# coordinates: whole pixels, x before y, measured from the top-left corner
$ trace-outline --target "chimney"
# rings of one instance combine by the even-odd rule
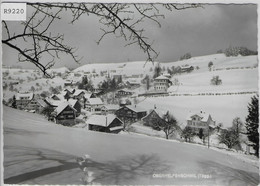
[[[156,105],[154,105],[154,109],[156,109]]]

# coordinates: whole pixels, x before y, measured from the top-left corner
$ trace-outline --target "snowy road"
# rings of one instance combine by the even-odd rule
[[[102,184],[143,184],[200,185],[257,185],[259,182],[258,167],[228,155],[203,147],[148,137],[135,135],[116,135],[92,132],[81,129],[64,127],[48,122],[43,118],[36,114],[27,113],[9,108],[4,107],[4,183],[15,184],[81,184],[80,178],[83,178],[83,172],[75,161],[76,157],[80,157],[86,154],[90,155],[92,161],[87,164],[88,170],[93,171],[95,177],[94,182]]]

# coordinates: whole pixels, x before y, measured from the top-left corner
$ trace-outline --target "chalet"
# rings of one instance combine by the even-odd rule
[[[114,115],[113,114],[109,114],[107,115],[94,115],[90,116],[88,120],[86,122],[88,125],[88,129],[90,130],[103,132],[114,133],[119,133],[122,129],[123,131],[123,122],[118,118]]]
[[[135,93],[127,89],[120,89],[122,90],[118,90],[115,96],[117,98],[130,96],[134,94]]]
[[[64,102],[60,104],[59,105],[54,111],[55,122],[58,124],[61,124],[66,126],[70,126],[75,124],[76,112],[78,111],[71,106],[70,106],[68,102]]]
[[[44,99],[44,102],[49,106],[55,108],[59,106],[61,102],[63,102],[63,100],[61,101],[62,100],[55,100],[51,98],[49,98],[48,97]]]
[[[104,105],[101,109],[101,113],[104,114],[115,114],[116,111],[120,108],[119,105],[115,105],[109,104],[111,105]]]
[[[78,100],[73,99],[69,99],[68,102],[76,111],[76,116],[79,116],[81,112],[81,107],[82,107]]]
[[[130,78],[125,82],[126,86],[134,88],[132,87],[140,87],[141,85],[141,79],[135,78]]]
[[[155,109],[154,108],[151,112],[144,117],[143,116],[142,120],[144,123],[144,125],[149,126],[153,127],[152,126],[152,124],[155,122],[164,122],[165,120],[163,119],[165,114],[167,113],[165,113],[159,112],[159,111]]]
[[[187,126],[191,127],[193,131],[193,132],[198,134],[202,129],[203,133],[207,133],[210,128],[215,128],[215,122],[212,118],[210,114],[206,114],[206,113],[201,111],[200,113],[190,113],[187,118]]]
[[[190,65],[183,65],[185,66],[181,66],[181,70],[179,70],[183,73],[184,72],[189,72],[195,69],[194,68],[194,67]]]
[[[85,92],[84,97],[87,101],[89,99],[92,98],[96,98],[96,95],[93,93],[89,92]]]
[[[169,87],[169,85],[170,87],[172,83],[169,78],[163,75],[162,75],[158,76],[158,77],[154,79],[154,90],[160,92],[166,92]]]
[[[117,110],[116,113],[117,117],[123,121],[124,122],[130,122],[130,123],[140,120],[145,116],[146,116],[147,112],[143,109],[135,105],[134,106],[130,105],[126,105],[128,106],[124,106]]]
[[[101,110],[104,105],[101,99],[99,98],[91,98],[87,100],[86,99],[86,103],[85,106],[88,111],[92,112],[101,113]]]
[[[37,110],[39,106],[35,98],[33,93],[17,93],[15,96],[16,101],[16,105],[17,109],[24,110],[24,109],[29,110]]]
[[[73,94],[73,98],[79,100],[83,99],[85,94],[85,90],[81,89],[76,89],[78,90],[75,90]]]
[[[46,106],[47,108],[47,104],[43,101],[45,100],[39,99],[37,99],[38,105],[39,105],[36,111],[37,113],[41,113]]]

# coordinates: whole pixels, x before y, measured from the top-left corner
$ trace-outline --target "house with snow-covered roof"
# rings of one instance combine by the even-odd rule
[[[161,123],[165,122],[164,117],[167,113],[167,112],[160,111],[157,109],[152,109],[154,110],[150,111],[150,113],[143,117],[142,120],[144,123],[144,125],[152,127],[154,123]]]
[[[212,119],[211,115],[202,111],[198,113],[189,113],[188,117],[187,118],[187,126],[191,127],[194,133],[200,134],[199,133],[201,130],[204,134],[207,133],[210,128],[215,128],[215,124],[216,122]]]
[[[54,111],[54,113],[55,123],[60,124],[67,126],[70,126],[75,124],[76,112],[78,111],[75,109],[66,101],[67,102],[63,102],[60,104],[58,106]]]
[[[130,96],[134,94],[134,92],[130,90],[125,88],[126,89],[121,89],[117,91],[115,97],[117,98]]]
[[[55,108],[59,106],[61,102],[64,102],[64,100],[55,100],[51,98],[47,97],[44,99],[44,102],[49,106]]]
[[[88,98],[90,99],[86,100],[85,107],[87,110],[93,113],[95,112],[96,113],[101,113],[101,110],[104,105],[103,101],[99,98]]]
[[[107,115],[93,115],[88,118],[86,122],[88,125],[88,129],[90,130],[103,132],[116,133],[120,132],[123,128],[123,122],[113,114],[109,114]]]
[[[168,88],[172,85],[172,83],[169,78],[163,75],[161,75],[159,76],[154,79],[154,90],[158,92],[166,92]]]
[[[115,114],[115,112],[121,107],[119,105],[111,104],[107,104],[109,105],[104,105],[101,109],[101,113],[104,114]]]
[[[36,100],[34,96],[34,93],[17,93],[15,96],[16,101],[16,105],[17,109],[23,110],[27,109],[25,110],[37,110],[38,106],[39,106],[37,101]]]
[[[68,102],[75,110],[76,108],[76,116],[79,116],[80,115],[82,106],[81,105],[79,101],[75,99],[69,99]]]
[[[147,112],[146,110],[136,105],[126,105],[122,107],[117,110],[116,113],[117,117],[123,121],[123,122],[127,122],[131,123],[139,120],[145,116],[146,116]]]

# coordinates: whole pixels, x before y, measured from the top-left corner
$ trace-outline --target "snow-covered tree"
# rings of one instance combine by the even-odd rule
[[[247,117],[246,118],[246,124],[245,124],[247,131],[247,136],[249,141],[253,143],[253,145],[252,146],[255,151],[255,154],[258,158],[259,156],[259,134],[258,130],[259,124],[259,96],[257,95],[258,96],[253,96],[251,99],[251,103],[249,103],[248,109],[248,113],[249,113]]]
[[[177,121],[173,115],[168,111],[167,113],[163,115],[162,119],[158,120],[159,119],[154,120],[152,119],[151,123],[153,128],[157,128],[163,131],[165,134],[166,139],[169,139],[169,136],[175,132],[179,131],[180,129],[180,128],[177,123]]]
[[[187,126],[182,130],[181,138],[182,136],[184,138],[186,142],[191,142],[191,141],[194,136],[194,134],[191,127]]]
[[[222,81],[218,75],[217,76],[213,76],[213,78],[211,80],[211,85],[221,85],[222,83]]]
[[[220,144],[224,144],[230,149],[235,146],[238,145],[239,145],[240,141],[239,142],[239,138],[235,131],[230,128],[231,129],[226,130],[222,130],[219,136],[218,135],[219,142]]]

